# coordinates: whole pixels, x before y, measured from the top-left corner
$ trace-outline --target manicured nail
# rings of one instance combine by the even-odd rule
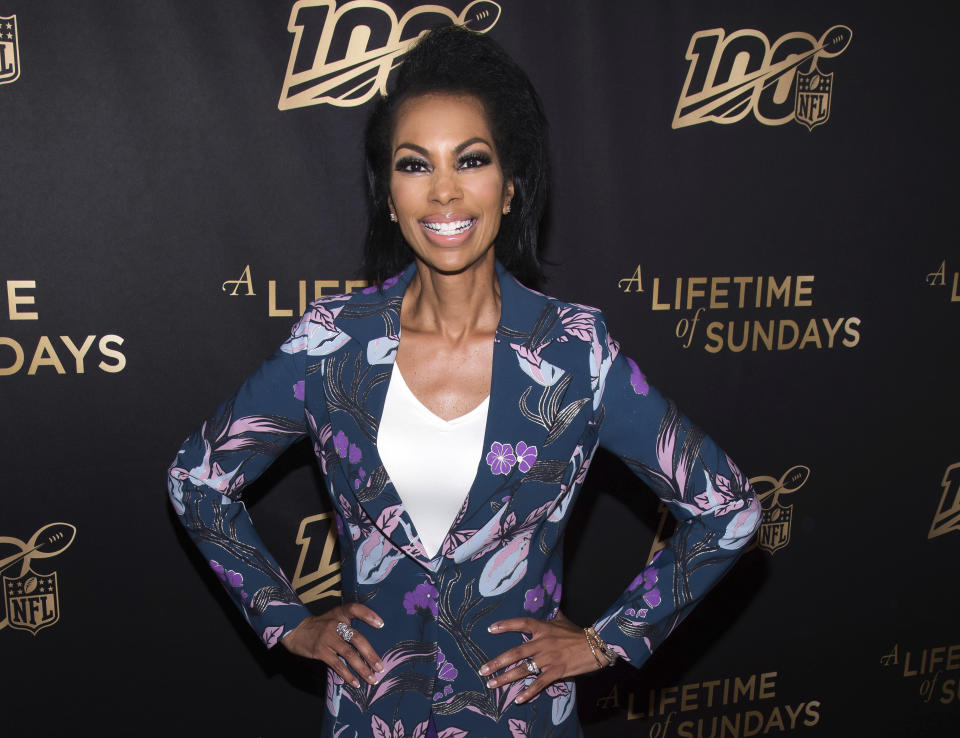
[[[378,661],[374,666],[374,670],[378,672],[382,672],[383,670],[383,665],[382,663]]]
[[[359,688],[360,687],[360,683],[359,680],[355,680],[357,679],[353,680],[352,684],[355,688]]]
[[[497,686],[497,684],[496,679],[491,679],[487,681],[486,686],[488,688],[493,688]]]
[[[521,695],[517,697],[515,701],[517,703],[522,703],[524,702],[526,698],[522,695]]]
[[[381,628],[384,627],[384,623],[382,619],[377,619],[374,624],[377,628]]]
[[[376,684],[377,681],[375,676],[373,675],[368,675],[366,678],[368,682],[372,684]]]
[[[491,624],[488,628],[488,632],[492,632],[491,633],[495,632],[499,629],[499,625],[497,624]]]
[[[490,671],[489,666],[485,665],[480,668],[479,673],[482,676],[486,676]]]

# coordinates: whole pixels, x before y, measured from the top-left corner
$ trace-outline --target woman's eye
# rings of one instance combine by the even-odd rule
[[[428,170],[428,166],[425,161],[412,157],[406,157],[396,162],[395,166],[395,170],[399,172],[406,172],[413,173],[424,172]]]
[[[491,159],[487,154],[479,152],[466,154],[460,158],[459,163],[460,167],[465,169],[481,167],[490,163]]]

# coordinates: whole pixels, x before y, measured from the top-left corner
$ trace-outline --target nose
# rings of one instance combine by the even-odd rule
[[[451,167],[437,167],[434,171],[431,183],[431,189],[430,196],[432,201],[442,205],[446,205],[462,197],[462,193],[456,170]]]

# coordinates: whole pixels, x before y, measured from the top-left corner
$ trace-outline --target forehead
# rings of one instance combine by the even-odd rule
[[[463,141],[473,138],[482,138],[493,145],[492,133],[483,103],[475,96],[444,93],[432,93],[413,97],[403,102],[397,110],[392,140],[393,148],[402,143],[413,143],[430,148],[448,145],[456,146]]]

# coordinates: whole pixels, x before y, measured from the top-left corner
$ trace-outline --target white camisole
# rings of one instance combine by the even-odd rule
[[[489,396],[478,406],[464,415],[447,421],[434,414],[421,403],[407,386],[396,363],[394,363],[378,431],[377,448],[387,474],[394,485],[428,555],[432,558],[437,554],[467,495],[476,475],[482,453],[489,401]]]

